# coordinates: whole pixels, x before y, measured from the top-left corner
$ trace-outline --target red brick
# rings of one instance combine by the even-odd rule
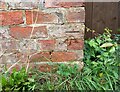
[[[76,54],[73,52],[53,52],[51,55],[51,60],[54,62],[61,62],[68,61],[72,61],[76,60]]]
[[[36,22],[38,24],[43,23],[57,23],[58,22],[58,18],[57,15],[53,14],[46,13],[39,11],[40,12],[36,11],[26,11],[26,23],[29,24],[34,24]],[[37,21],[36,21],[36,17],[37,17]],[[37,16],[37,15],[38,15],[39,16]]]
[[[41,52],[39,53],[38,53],[30,57],[30,61],[33,62],[39,62],[50,61],[51,56],[49,52]]]
[[[0,13],[0,21],[1,21],[0,25],[7,26],[8,25],[21,24],[24,22],[23,19],[23,15],[22,11],[12,11],[6,12],[8,11],[3,11],[1,12]]]
[[[16,27],[11,27],[10,30],[10,35],[14,38],[18,39],[25,38],[29,38],[31,34],[33,28],[31,27],[24,27],[14,26]],[[33,39],[35,37],[39,38],[40,37],[47,37],[47,30],[45,26],[41,26],[39,27],[35,27],[32,35]]]
[[[54,50],[56,41],[54,40],[39,40],[39,42],[41,45],[41,50]]]
[[[82,50],[84,46],[84,41],[82,40],[78,40],[74,39],[76,40],[73,39],[72,40],[68,40],[67,42],[67,46],[68,50]]]
[[[66,15],[66,18],[67,22],[85,22],[85,13],[84,9],[79,10],[81,11],[68,11]]]
[[[50,72],[52,70],[52,66],[47,64],[38,64],[40,65],[36,65],[36,67],[39,71],[44,72]]]
[[[54,8],[52,7],[67,7],[67,8],[71,7],[84,6],[84,2],[83,4],[84,0],[78,0],[80,1],[76,0],[70,0],[70,2],[66,2],[63,0],[45,0],[45,7],[49,8],[48,7]]]

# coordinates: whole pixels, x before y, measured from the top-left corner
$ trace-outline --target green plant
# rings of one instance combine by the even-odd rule
[[[74,66],[67,65],[63,64],[62,64],[58,67],[57,74],[61,76],[66,77],[74,75],[77,75],[78,67],[79,66],[75,64]]]
[[[114,42],[115,40],[119,45],[120,43],[120,34],[113,34],[114,38]]]
[[[116,60],[116,52],[118,49],[117,43],[112,40],[111,38],[111,34],[109,33],[112,31],[106,28],[104,33],[94,38],[86,40],[85,43],[85,50],[84,48],[85,55],[84,60],[85,66],[83,70],[83,74],[82,74],[85,78],[83,79],[85,83],[88,86],[87,89],[98,89],[111,90],[115,90],[117,89],[118,77],[119,62],[117,61]]]
[[[7,92],[12,91],[16,91],[25,92],[29,91],[27,92],[34,90],[35,86],[35,83],[34,78],[30,78],[28,73],[26,73],[25,68],[23,68],[19,71],[17,71],[14,69],[11,74],[7,72],[7,73],[2,74],[2,91],[6,92],[7,90]]]

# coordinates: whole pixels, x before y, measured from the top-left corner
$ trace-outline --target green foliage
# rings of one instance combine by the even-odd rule
[[[120,34],[113,34],[114,38],[114,42],[115,40],[119,45],[120,43]]]
[[[92,39],[86,40],[85,43],[85,56],[84,61],[90,61],[88,60],[95,61],[109,61],[114,58],[113,54],[115,51],[117,44],[117,43],[112,40],[111,37],[110,31],[112,30],[106,29],[105,28],[106,32],[104,34],[100,35],[99,36]]]
[[[3,74],[2,77],[2,91],[6,91],[4,92],[8,91],[6,92],[15,91],[26,92],[32,90],[34,90],[35,86],[35,85],[34,81],[35,83],[34,79],[29,77],[28,73],[26,73],[25,68],[23,68],[19,71],[17,71],[14,69],[11,74],[7,73]]]
[[[117,87],[118,81],[119,74],[118,76],[119,62],[115,59],[117,58],[116,56],[116,52],[118,49],[117,43],[112,40],[111,37],[111,33],[110,35],[111,30],[107,29],[105,29],[105,33],[101,35],[99,35],[99,36],[92,39],[86,40],[85,43],[85,48],[84,50],[85,56],[84,60],[85,66],[83,70],[83,76],[85,76],[84,81],[87,85],[87,89],[99,89],[110,90],[114,90],[118,89]]]
[[[66,77],[74,75],[77,75],[77,72],[75,71],[78,71],[78,66],[75,64],[73,67],[69,65],[61,64],[59,67],[58,71],[57,69],[57,74],[59,74],[61,76]]]

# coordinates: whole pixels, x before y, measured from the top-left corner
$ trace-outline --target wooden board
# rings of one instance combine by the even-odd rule
[[[95,3],[87,4],[86,5],[86,26],[96,31],[98,32],[96,33],[102,33],[104,32],[104,28],[108,27],[108,28],[113,30],[113,33],[118,33],[118,28],[120,28],[120,6],[118,2],[98,2],[100,3],[93,2]],[[93,37],[95,35],[85,32],[85,38]]]

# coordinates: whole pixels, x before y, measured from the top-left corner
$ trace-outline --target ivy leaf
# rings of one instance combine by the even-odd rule
[[[101,47],[110,47],[114,45],[115,44],[109,43],[105,43],[100,46]]]

